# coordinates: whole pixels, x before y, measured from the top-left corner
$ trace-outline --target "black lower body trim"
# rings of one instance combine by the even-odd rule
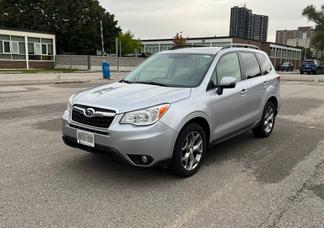
[[[76,148],[89,152],[94,153],[98,153],[107,155],[111,155],[114,159],[119,161],[129,163],[120,153],[119,151],[113,148],[96,144],[94,148],[78,144],[76,138],[67,136],[63,136],[62,138],[65,144],[71,147]]]

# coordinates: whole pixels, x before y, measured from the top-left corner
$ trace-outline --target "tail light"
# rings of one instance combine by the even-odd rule
[[[281,77],[279,74],[277,74],[276,78],[279,82]]]

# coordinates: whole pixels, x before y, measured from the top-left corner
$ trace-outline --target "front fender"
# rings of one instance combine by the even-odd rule
[[[198,118],[202,118],[206,120],[209,126],[210,131],[211,131],[212,127],[212,122],[210,117],[208,114],[208,110],[207,105],[204,105],[208,102],[202,102],[201,100],[197,102],[196,102],[191,99],[189,99],[184,101],[177,103],[171,105],[169,110],[161,120],[163,123],[174,130],[179,133],[186,124],[193,119]],[[210,133],[211,136],[211,132],[208,133]]]

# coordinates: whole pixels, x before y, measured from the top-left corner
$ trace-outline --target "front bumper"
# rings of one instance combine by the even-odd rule
[[[305,72],[312,72],[316,71],[316,68],[300,68],[300,71]]]
[[[159,122],[151,126],[141,127],[130,125],[123,125],[119,124],[120,116],[116,117],[109,128],[102,131],[92,127],[74,123],[70,120],[70,116],[68,112],[65,112],[62,121],[62,127],[63,139],[67,145],[85,150],[86,151],[95,151],[106,152],[135,166],[146,167],[154,166],[169,160],[172,158],[175,141],[178,133],[161,122]],[[93,131],[95,139],[95,148],[88,147],[77,143],[77,129]],[[149,156],[149,162],[144,164],[137,159],[142,156]]]

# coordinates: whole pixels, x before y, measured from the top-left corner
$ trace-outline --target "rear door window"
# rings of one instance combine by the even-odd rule
[[[254,54],[253,53],[245,52],[241,52],[240,54],[240,58],[245,79],[249,79],[257,77],[262,75],[259,65],[259,64]]]
[[[272,64],[267,56],[264,54],[257,53],[256,55],[258,60],[259,61],[263,76],[264,75],[265,75],[271,72],[272,68]],[[287,62],[282,65],[286,65],[284,64],[289,65],[291,64]]]

